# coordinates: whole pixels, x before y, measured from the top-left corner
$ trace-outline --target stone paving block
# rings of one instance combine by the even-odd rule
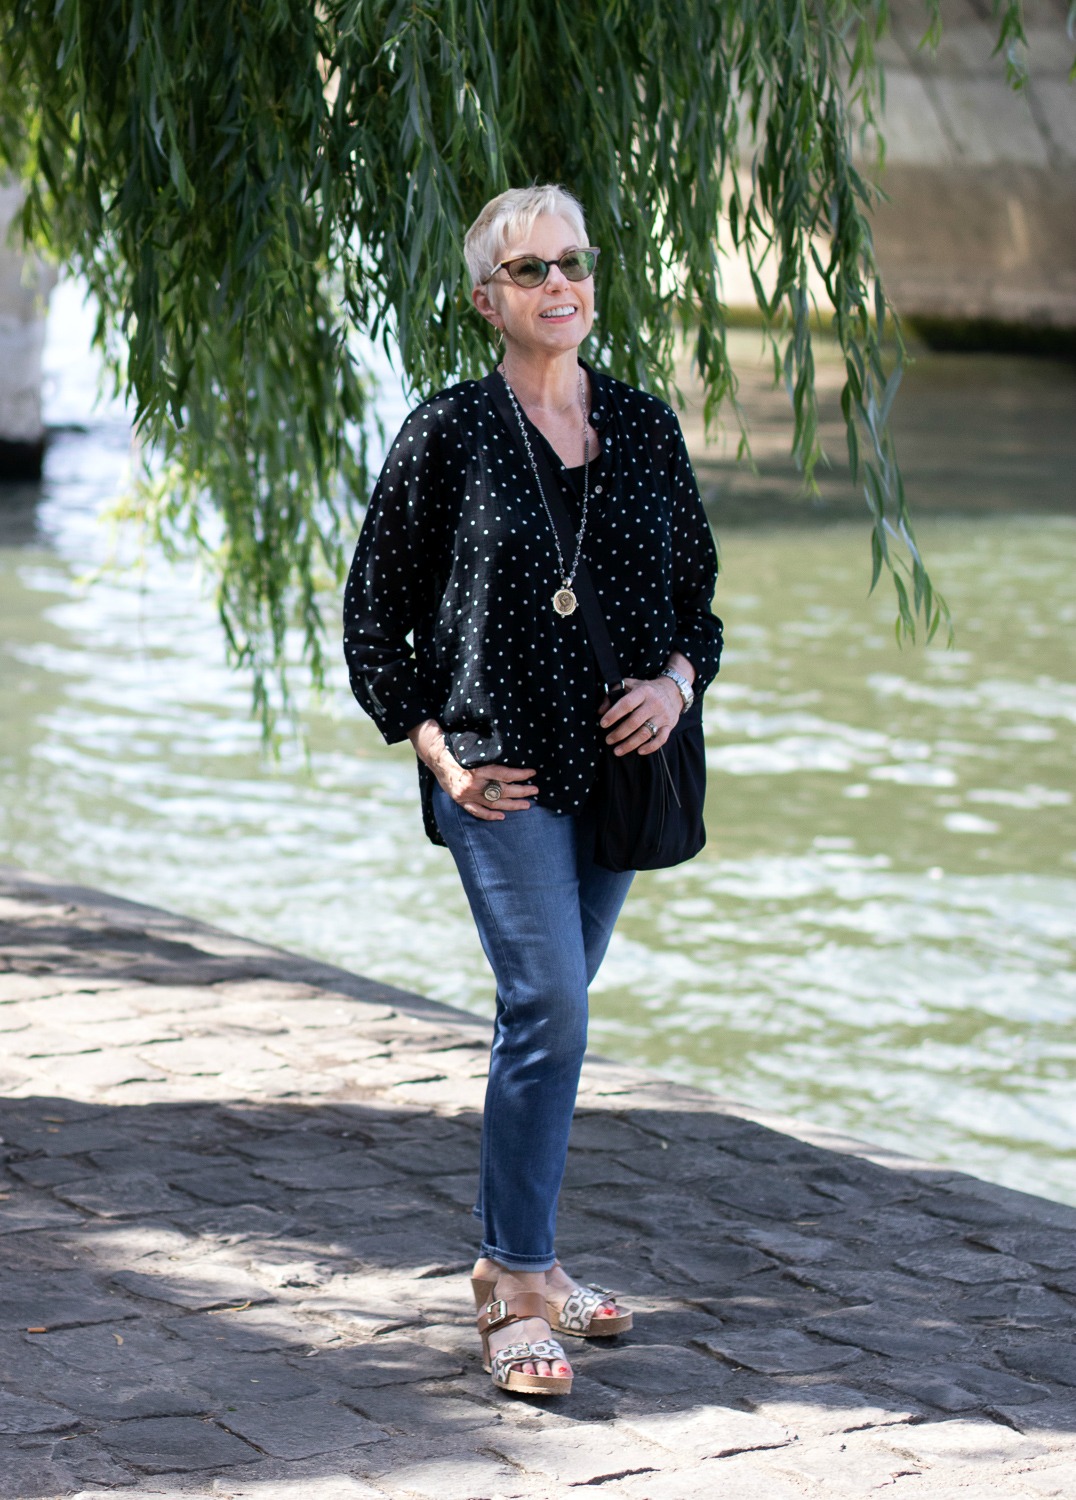
[[[416,1495],[423,1500],[511,1500],[515,1497],[535,1493],[525,1476],[509,1464],[479,1453],[465,1451],[391,1470],[373,1477],[394,1494]]]
[[[317,990],[310,988],[306,995],[283,998],[267,997],[280,1016],[292,1027],[304,1030],[348,1029],[360,1030],[374,1019],[388,1020],[393,1013],[389,1007],[367,1007],[352,1001],[321,996]]]
[[[395,1224],[414,1225],[421,1236],[425,1219],[432,1214],[434,1219],[431,1225],[435,1232],[443,1233],[445,1218],[443,1206],[410,1181],[381,1188],[365,1188],[342,1192],[328,1192],[317,1199],[318,1221],[330,1227],[349,1223],[353,1226],[375,1226],[375,1233]],[[469,1209],[473,1202],[477,1176],[476,1172],[469,1175],[470,1191],[461,1198],[461,1205]]]
[[[671,1500],[803,1500],[803,1490],[780,1477],[771,1466],[752,1458],[744,1461],[733,1459],[704,1461],[661,1473],[639,1475],[602,1485],[599,1492],[603,1500]]]
[[[807,1329],[839,1343],[898,1358],[924,1360],[949,1354],[974,1342],[971,1333],[953,1322],[908,1309],[907,1315],[898,1321],[895,1310],[872,1305],[867,1307],[823,1314],[807,1322]]]
[[[279,1458],[300,1459],[384,1441],[389,1437],[382,1428],[349,1410],[332,1404],[322,1396],[288,1401],[268,1407],[258,1404],[237,1405],[218,1414],[218,1422],[229,1431],[250,1442],[263,1452]]]
[[[659,1470],[665,1461],[665,1449],[630,1432],[624,1423],[614,1422],[595,1426],[586,1423],[574,1428],[560,1426],[542,1431],[502,1427],[488,1437],[486,1446],[527,1473],[543,1475],[562,1486],[598,1486],[613,1478]]]
[[[152,1060],[155,1066],[171,1073],[199,1076],[229,1073],[241,1068],[246,1073],[271,1072],[284,1066],[283,1058],[251,1038],[232,1034],[190,1038],[153,1049]]]
[[[577,1110],[572,1123],[569,1152],[630,1153],[636,1149],[650,1149],[654,1144],[655,1136],[611,1112],[602,1110]],[[624,1158],[630,1161],[630,1154]]]
[[[574,1366],[578,1365],[589,1377],[605,1384],[635,1392],[670,1394],[690,1390],[702,1396],[719,1388],[731,1377],[727,1368],[683,1345],[627,1344],[609,1352],[591,1353],[589,1343],[585,1350],[578,1351],[573,1347],[567,1350]]]
[[[819,1290],[847,1302],[886,1304],[904,1302],[926,1303],[936,1308],[940,1300],[937,1284],[907,1274],[881,1269],[839,1266],[833,1269],[818,1265],[790,1267],[786,1274],[801,1285]]]
[[[5,1036],[4,1048],[7,1055],[32,1059],[76,1055],[100,1051],[100,1044],[76,1035],[71,1029],[36,1025],[31,1029],[10,1031]]]
[[[280,1319],[277,1308],[259,1309],[255,1307],[241,1313],[219,1314],[195,1312],[176,1318],[168,1318],[163,1326],[186,1346],[192,1346],[200,1357],[206,1352],[263,1353],[276,1350],[292,1351],[298,1339],[298,1330]]]
[[[86,1167],[65,1158],[35,1157],[27,1160],[8,1162],[8,1170],[18,1178],[34,1187],[46,1188],[86,1178]]]
[[[931,1278],[938,1277],[962,1283],[1010,1282],[1031,1279],[1036,1273],[1026,1262],[995,1252],[954,1245],[946,1242],[926,1245],[897,1257],[894,1264],[919,1276]]]
[[[917,1206],[933,1217],[979,1228],[990,1227],[1014,1229],[1022,1227],[1013,1199],[1000,1202],[966,1192],[938,1190],[923,1195]]]
[[[642,1416],[634,1416],[617,1425],[636,1436],[657,1444],[682,1458],[699,1459],[720,1458],[747,1451],[785,1447],[793,1438],[783,1426],[765,1417],[726,1407],[708,1405],[677,1413],[660,1412]]]
[[[888,1405],[881,1405],[874,1396],[868,1396],[848,1386],[823,1382],[803,1385],[788,1393],[768,1383],[748,1395],[748,1403],[759,1415],[779,1424],[795,1437],[804,1439],[830,1436],[876,1428],[900,1425],[914,1420],[921,1413],[896,1400]]]
[[[127,1487],[137,1482],[136,1477],[129,1468],[117,1464],[100,1445],[92,1435],[67,1436],[53,1448],[53,1456],[60,1458],[80,1485],[90,1484],[110,1486],[114,1494],[117,1489],[126,1492]]]
[[[985,1400],[1019,1405],[1025,1403],[1037,1402],[1046,1398],[1049,1393],[1042,1385],[1019,1379],[1001,1370],[995,1369],[981,1363],[957,1362],[933,1366],[931,1373],[953,1380]]]
[[[114,1019],[104,1022],[97,1018],[85,1020],[79,1015],[73,1030],[82,1041],[101,1047],[134,1047],[179,1042],[182,1038],[182,1030],[159,1016],[132,1014],[122,1019]]]
[[[57,1405],[28,1399],[0,1390],[0,1434],[27,1434],[60,1432],[77,1425],[77,1418],[69,1411]]]
[[[707,1182],[707,1192],[709,1197],[743,1212],[777,1220],[784,1223],[802,1218],[809,1219],[836,1211],[840,1205],[807,1187],[802,1187],[787,1179],[761,1172],[743,1174],[734,1178]]]
[[[917,1402],[949,1412],[956,1413],[982,1408],[984,1396],[975,1393],[959,1384],[949,1368],[899,1368],[886,1370],[883,1378],[887,1386],[913,1397]]]
[[[463,1363],[457,1358],[413,1341],[387,1338],[378,1338],[365,1343],[351,1345],[344,1349],[322,1351],[317,1357],[318,1377],[330,1379],[351,1388],[379,1387],[458,1376],[463,1370]]]
[[[261,1165],[253,1169],[256,1177],[302,1192],[317,1192],[347,1190],[386,1186],[400,1182],[400,1174],[365,1154],[348,1152],[304,1161]]]
[[[301,1371],[272,1353],[265,1355],[227,1355],[219,1353],[211,1360],[199,1356],[193,1367],[192,1379],[210,1397],[205,1406],[215,1405],[218,1414],[228,1410],[231,1403],[250,1403],[256,1400],[266,1404],[282,1402],[290,1406],[300,1398],[315,1396],[322,1386],[318,1373],[310,1368]]]
[[[957,1419],[879,1432],[877,1441],[892,1448],[895,1453],[908,1456],[916,1463],[925,1464],[944,1462],[962,1465],[990,1463],[1003,1464],[1028,1461],[1045,1455],[1050,1451],[1044,1444],[998,1423]]]
[[[230,1143],[233,1152],[252,1161],[269,1163],[275,1166],[337,1155],[346,1150],[353,1153],[363,1149],[361,1143],[325,1134],[321,1130],[308,1129],[304,1130],[278,1131],[262,1137],[249,1136]]]
[[[198,1200],[219,1205],[231,1205],[282,1202],[285,1196],[277,1185],[256,1176],[244,1166],[224,1166],[187,1174],[177,1174],[170,1180],[174,1187]]]
[[[179,1174],[205,1172],[233,1164],[231,1157],[217,1154],[204,1155],[149,1140],[137,1142],[118,1149],[89,1153],[94,1167],[109,1175],[134,1173],[169,1179]]]
[[[1074,1309],[1066,1299],[1041,1286],[1025,1283],[973,1287],[967,1290],[956,1303],[951,1303],[946,1310],[959,1321],[971,1323],[980,1322],[1004,1323],[1008,1327],[1030,1329],[1072,1325]]]
[[[149,1266],[191,1254],[194,1243],[191,1236],[166,1221],[147,1218],[140,1220],[105,1220],[89,1218],[83,1220],[78,1230],[65,1232],[65,1241],[79,1254],[88,1253],[100,1261],[101,1269],[111,1272],[116,1266],[129,1267],[145,1263]]]
[[[195,1233],[215,1237],[231,1244],[253,1239],[264,1243],[288,1234],[295,1228],[296,1221],[293,1216],[246,1200],[233,1202],[229,1201],[216,1207],[197,1210],[185,1217],[184,1224]]]
[[[89,1092],[94,1093],[134,1083],[150,1083],[163,1080],[166,1076],[157,1061],[120,1049],[112,1051],[85,1054],[75,1057],[40,1059],[37,1069],[39,1075],[48,1079],[50,1087],[74,1093]]]
[[[1070,1297],[1076,1298],[1076,1272],[1063,1272],[1046,1270],[1043,1274],[1044,1284],[1051,1289]]]
[[[648,1183],[650,1179],[620,1162],[598,1153],[569,1155],[563,1185],[563,1191],[582,1193],[596,1188],[633,1186]]]
[[[1015,1431],[1023,1433],[1042,1441],[1052,1453],[1065,1455],[1076,1471],[1076,1425],[1073,1421],[1073,1403],[1069,1390],[1047,1390],[1045,1399],[1034,1404],[991,1403],[987,1413],[992,1420],[1006,1423]]]
[[[51,1448],[21,1449],[15,1440],[0,1440],[0,1500],[56,1500],[60,1497],[70,1495],[80,1482],[68,1467],[54,1458]]]
[[[27,1151],[40,1152],[49,1156],[64,1156],[88,1153],[94,1150],[127,1147],[130,1143],[128,1134],[102,1119],[99,1108],[94,1109],[95,1118],[65,1118],[66,1110],[45,1108],[38,1118],[13,1119],[8,1111],[0,1109],[0,1130],[5,1140]]]
[[[236,1273],[233,1268],[204,1260],[190,1266],[175,1266],[150,1272],[118,1271],[111,1278],[116,1285],[140,1297],[194,1310],[199,1310],[236,1305],[272,1301],[272,1293],[253,1279]]]
[[[812,1339],[794,1329],[777,1328],[754,1331],[730,1331],[700,1336],[693,1340],[696,1345],[735,1365],[765,1374],[799,1374],[821,1371],[846,1365],[861,1357],[861,1350],[836,1346]]]
[[[45,1275],[6,1273],[0,1285],[0,1328],[23,1331],[37,1326],[50,1330],[97,1323],[107,1323],[134,1316],[136,1310],[124,1297],[98,1286],[85,1272],[69,1271]]]
[[[1038,1266],[1060,1271],[1076,1270],[1076,1235],[1068,1231],[1046,1229],[1039,1227],[1026,1227],[1018,1229],[985,1229],[972,1231],[967,1237],[979,1244]]]
[[[134,1320],[111,1324],[99,1324],[29,1337],[35,1350],[45,1354],[70,1369],[100,1374],[111,1372],[124,1375],[149,1365],[172,1365],[192,1358],[191,1349],[181,1340],[162,1332],[147,1320]]]
[[[843,1259],[843,1249],[834,1240],[821,1236],[809,1235],[778,1227],[762,1226],[734,1226],[728,1232],[730,1238],[753,1247],[765,1254],[792,1265],[824,1263],[828,1268]]]
[[[910,1492],[917,1496],[924,1495],[922,1476],[926,1465],[883,1445],[874,1432],[855,1433],[792,1445],[769,1456],[771,1466],[788,1479],[805,1479],[811,1483],[810,1494],[849,1500],[863,1500],[877,1491],[883,1494],[899,1493],[894,1486],[904,1476],[915,1477],[919,1484]],[[930,1500],[935,1500],[934,1474],[931,1478]],[[967,1500],[983,1500],[983,1496],[969,1496]]]
[[[1072,1488],[1072,1468],[1066,1465],[1064,1469],[1050,1469],[1033,1472],[1024,1472],[1020,1474],[1019,1481],[1026,1493],[1032,1497],[1058,1497],[1058,1500],[1071,1500]]]
[[[1043,1339],[1030,1342],[1022,1342],[997,1348],[1003,1363],[1011,1369],[1041,1380],[1076,1387],[1076,1348],[1070,1340],[1062,1342],[1056,1339]]]
[[[184,1214],[193,1207],[190,1198],[175,1191],[148,1172],[129,1172],[86,1178],[59,1185],[54,1194],[68,1204],[104,1218],[132,1218],[158,1214]]]
[[[28,1192],[19,1192],[6,1201],[0,1203],[0,1236],[22,1234],[35,1231],[70,1228],[81,1225],[84,1219],[78,1212],[41,1195]]]
[[[773,1260],[747,1246],[738,1245],[696,1246],[680,1244],[656,1251],[655,1269],[682,1273],[690,1281],[698,1285],[724,1287],[756,1272],[773,1268]]]
[[[454,1433],[466,1434],[478,1429],[485,1430],[495,1428],[502,1419],[502,1403],[490,1384],[489,1400],[484,1401],[463,1399],[459,1396],[437,1393],[436,1388],[427,1392],[418,1386],[406,1387],[396,1385],[383,1389],[373,1387],[350,1391],[347,1396],[348,1405],[381,1427],[412,1433],[421,1432],[437,1443],[447,1442],[451,1448],[456,1446],[451,1440]],[[577,1385],[573,1384],[572,1409],[576,1410]]]
[[[795,1282],[787,1271],[763,1271],[733,1285],[720,1295],[710,1296],[700,1287],[691,1299],[738,1335],[741,1331],[767,1328],[771,1326],[794,1327],[835,1303],[835,1299],[816,1290],[806,1290]]]
[[[666,1239],[689,1238],[720,1233],[723,1210],[694,1194],[690,1195],[668,1192],[656,1193],[640,1193],[602,1200],[601,1217],[649,1235],[660,1225]]]
[[[283,1500],[349,1500],[385,1500],[385,1491],[349,1474],[336,1472],[326,1473],[324,1461],[285,1461],[269,1458],[227,1476],[212,1479],[205,1494],[230,1500]]]
[[[115,1371],[103,1374],[57,1368],[55,1373],[39,1385],[37,1394],[56,1401],[86,1420],[125,1421],[131,1419],[203,1415],[213,1404],[211,1396],[198,1385],[191,1365],[185,1364],[174,1370],[164,1367],[136,1367],[126,1374]]]
[[[259,1456],[254,1448],[213,1423],[181,1417],[165,1417],[131,1421],[103,1428],[98,1438],[109,1453],[150,1473],[185,1472],[256,1462]]]
[[[401,1142],[390,1147],[380,1145],[371,1150],[371,1159],[378,1161],[387,1168],[407,1174],[412,1177],[438,1177],[455,1173],[477,1173],[478,1141],[468,1137],[460,1140],[437,1142],[435,1159],[417,1143]]]

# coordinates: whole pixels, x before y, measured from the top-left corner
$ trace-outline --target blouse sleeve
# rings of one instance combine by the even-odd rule
[[[440,711],[418,669],[410,638],[416,627],[434,609],[438,576],[441,572],[445,531],[443,440],[435,408],[429,403],[409,415],[387,456],[362,526],[344,595],[344,653],[354,696],[379,727],[387,743],[402,741],[413,727]]]
[[[711,611],[718,571],[717,552],[680,425],[673,410],[665,408],[670,431],[664,435],[673,449],[669,469],[672,506],[673,569],[673,597],[677,629],[671,649],[681,652],[696,668],[695,691],[701,694],[717,674],[723,643],[723,622]]]

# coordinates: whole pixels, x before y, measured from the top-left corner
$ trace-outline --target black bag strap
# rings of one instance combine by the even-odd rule
[[[607,692],[622,686],[623,679],[605,618],[585,560],[581,555],[574,579],[573,586],[602,680]],[[577,537],[562,496],[560,479],[549,460],[543,444],[534,444],[532,449],[540,483],[557,533],[562,555],[568,560],[574,556]],[[526,468],[530,469],[530,458],[517,418],[500,373],[495,371],[480,382],[505,424],[523,458]]]

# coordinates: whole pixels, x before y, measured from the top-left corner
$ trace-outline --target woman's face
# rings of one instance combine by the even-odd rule
[[[493,279],[473,290],[474,305],[493,326],[503,331],[506,346],[527,354],[558,354],[578,347],[590,330],[594,319],[594,276],[578,282],[568,281],[557,265],[551,265],[545,283],[532,289],[516,285],[504,269],[498,270]],[[498,259],[503,261],[531,254],[549,262],[580,246],[576,231],[561,215],[541,215],[528,232],[517,241],[506,244]]]

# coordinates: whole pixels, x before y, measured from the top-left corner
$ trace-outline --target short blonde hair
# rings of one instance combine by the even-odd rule
[[[482,285],[499,262],[506,246],[528,232],[538,218],[544,215],[557,215],[570,222],[581,246],[587,243],[583,209],[577,199],[564,188],[553,183],[503,191],[485,205],[467,232],[464,243],[464,252],[473,287]]]

